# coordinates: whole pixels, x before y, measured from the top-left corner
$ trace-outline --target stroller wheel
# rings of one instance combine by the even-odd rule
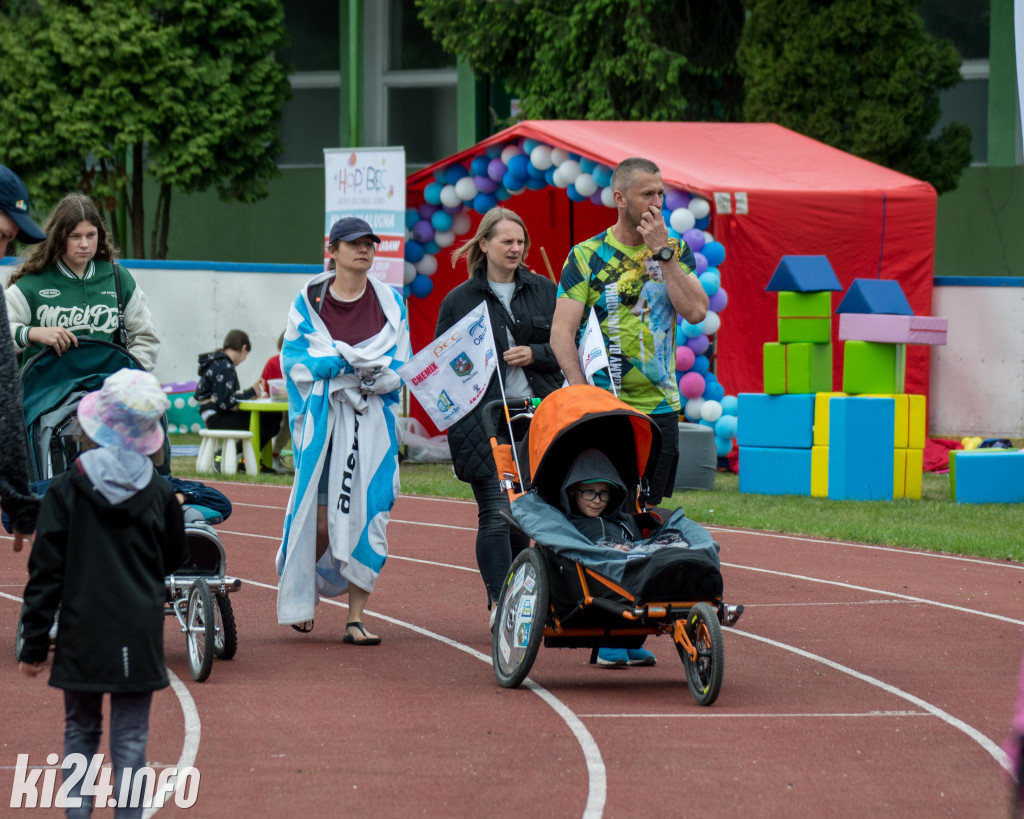
[[[675,644],[684,665],[688,686],[698,705],[709,706],[715,701],[720,691],[724,672],[724,648],[722,632],[715,610],[708,604],[701,602],[691,608],[684,627],[686,634],[696,651],[696,659],[692,659],[686,649],[677,640]]]
[[[215,647],[215,605],[212,594],[206,581],[202,579],[196,579],[189,588],[186,616],[186,638],[188,661],[193,678],[198,682],[204,682],[211,672]]]
[[[217,659],[230,660],[236,655],[238,643],[237,630],[231,602],[228,594],[220,594],[215,597],[214,616],[215,627],[214,648],[214,654]]]
[[[492,634],[492,660],[496,679],[503,687],[514,688],[521,684],[530,671],[542,641],[549,596],[547,565],[537,548],[529,548],[522,551],[513,562],[499,597],[497,614]]]

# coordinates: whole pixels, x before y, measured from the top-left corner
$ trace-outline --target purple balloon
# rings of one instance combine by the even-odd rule
[[[476,185],[478,193],[489,194],[494,193],[497,189],[499,182],[487,176],[478,175],[473,178]]]
[[[689,194],[679,190],[674,189],[666,190],[664,199],[663,208],[668,210],[673,211],[679,208],[683,208],[687,206],[690,200]]]
[[[701,251],[705,243],[705,239],[704,232],[695,228],[693,228],[683,233],[682,238],[694,253]]]
[[[499,182],[502,180],[507,170],[505,165],[500,158],[494,158],[488,163],[487,174],[492,180]]]
[[[694,338],[687,339],[685,346],[689,347],[693,352],[697,356],[701,355],[706,352],[710,345],[710,339],[706,334],[702,334]]]
[[[603,206],[602,192],[600,188],[596,192],[589,197],[589,201],[594,204],[599,206]]]
[[[440,210],[440,206],[431,204],[427,202],[423,202],[418,207],[417,212],[421,219],[429,220],[436,211]]]
[[[460,213],[464,210],[464,206],[461,202],[459,205],[451,207],[447,206],[443,206],[443,210],[447,213],[453,216]]]
[[[423,244],[433,239],[434,233],[434,228],[430,221],[425,219],[418,222],[414,227],[412,232],[415,239]]]
[[[728,297],[726,291],[720,287],[713,295],[709,297],[709,310],[719,313],[726,308]]]
[[[708,269],[708,263],[705,257],[699,252],[694,252],[695,266],[695,272],[698,276]]]

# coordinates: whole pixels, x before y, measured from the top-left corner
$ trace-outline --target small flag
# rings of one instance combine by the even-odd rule
[[[589,384],[594,385],[593,374],[603,368],[608,368],[610,365],[602,334],[595,310],[591,308],[586,327],[583,333],[578,350],[580,366]]]
[[[486,303],[481,303],[447,331],[418,353],[397,371],[439,430],[443,431],[473,410],[486,391],[490,380],[497,367],[496,351]]]

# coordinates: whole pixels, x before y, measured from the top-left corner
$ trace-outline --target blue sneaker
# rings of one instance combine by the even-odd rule
[[[604,667],[624,667],[628,662],[627,650],[616,648],[600,648],[598,652],[597,665]]]
[[[626,652],[628,658],[627,665],[632,666],[652,666],[656,664],[656,658],[653,653],[643,648],[636,648],[634,649],[627,649]]]

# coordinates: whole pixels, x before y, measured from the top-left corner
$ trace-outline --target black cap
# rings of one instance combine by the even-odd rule
[[[0,209],[8,215],[15,223],[19,229],[17,239],[28,244],[38,243],[46,238],[45,232],[28,216],[30,205],[28,191],[21,179],[15,173],[5,166],[0,165]]]
[[[352,241],[368,235],[376,244],[381,241],[380,237],[373,233],[371,226],[365,221],[356,217],[345,217],[335,222],[330,231],[329,238],[330,243],[340,240],[345,241]]]

